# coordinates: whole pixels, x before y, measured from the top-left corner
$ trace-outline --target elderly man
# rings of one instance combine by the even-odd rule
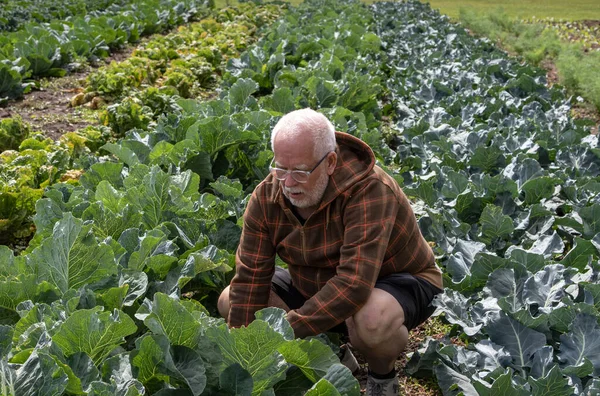
[[[398,383],[394,363],[407,344],[409,331],[428,318],[434,310],[429,303],[442,287],[441,272],[435,263],[433,253],[421,234],[408,200],[396,182],[376,165],[372,150],[362,141],[348,134],[337,132],[325,116],[310,109],[303,109],[284,115],[274,128],[271,141],[274,154],[270,175],[258,185],[252,195],[245,212],[243,232],[236,256],[236,273],[230,285],[220,296],[218,308],[231,326],[246,325],[253,320],[256,311],[270,305],[284,308],[297,338],[342,328],[347,331],[351,345],[366,358],[369,368],[367,395],[398,395]],[[288,265],[288,271],[275,266],[276,254]]]

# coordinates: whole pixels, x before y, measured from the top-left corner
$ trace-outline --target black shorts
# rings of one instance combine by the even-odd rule
[[[378,279],[374,287],[385,291],[391,294],[397,300],[404,310],[405,320],[405,325],[409,331],[416,327],[432,315],[435,309],[431,304],[431,302],[435,295],[443,291],[425,280],[407,273],[394,273],[380,279]],[[291,277],[288,271],[280,267],[276,267],[272,280],[272,289],[286,304],[291,309],[297,309],[301,307],[307,299],[292,285]],[[347,334],[347,330],[344,322],[329,331],[338,332]]]

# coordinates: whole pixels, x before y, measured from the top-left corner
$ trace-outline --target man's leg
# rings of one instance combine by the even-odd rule
[[[223,317],[227,319],[228,317],[230,308],[229,295],[230,286],[227,286],[223,291],[220,296],[218,300],[217,306],[219,314]],[[272,307],[283,308],[287,313],[290,309],[288,306],[275,292],[271,291],[268,303],[268,306]]]
[[[374,288],[366,304],[354,315],[346,320],[351,343],[365,358],[369,365],[369,370],[376,375],[385,375],[391,373],[398,357],[405,348],[408,341],[408,330],[405,324],[404,310],[398,301],[389,293],[378,288]]]

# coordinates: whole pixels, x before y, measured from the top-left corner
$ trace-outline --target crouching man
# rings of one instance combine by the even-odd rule
[[[433,312],[430,302],[442,289],[442,278],[431,249],[421,234],[408,200],[395,180],[376,165],[373,153],[366,143],[348,134],[337,132],[325,116],[310,109],[303,109],[284,115],[274,128],[271,140],[274,158],[270,168],[271,172],[255,189],[246,209],[242,236],[236,256],[236,273],[230,285],[220,296],[218,306],[220,314],[227,318],[229,325],[236,327],[249,324],[257,310],[270,306],[284,308],[297,337],[304,337],[345,327],[348,333],[351,345],[367,359],[369,370],[366,395],[398,395],[398,381],[394,363],[407,344],[409,331],[427,319]],[[275,266],[276,253],[288,266],[288,271]]]

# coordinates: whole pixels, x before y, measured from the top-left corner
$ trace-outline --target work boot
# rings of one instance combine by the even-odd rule
[[[385,379],[378,379],[369,374],[368,376],[366,390],[366,396],[399,396],[399,381],[397,373],[393,378]]]
[[[353,374],[359,370],[360,366],[356,358],[351,351],[347,344],[340,347],[341,353],[340,362],[350,370]]]

